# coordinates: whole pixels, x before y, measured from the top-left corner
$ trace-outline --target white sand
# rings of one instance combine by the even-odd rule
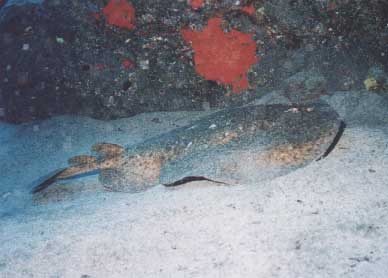
[[[200,116],[199,112],[161,113],[146,114],[111,122],[102,122],[86,118],[65,116],[38,123],[19,126],[0,125],[0,203],[0,277],[63,277],[80,278],[93,277],[251,277],[260,278],[279,277],[283,278],[344,277],[388,278],[388,118],[384,113],[384,103],[381,98],[374,107],[366,107],[358,102],[349,102],[352,107],[340,106],[343,97],[355,97],[339,93],[327,100],[347,119],[349,125],[336,149],[327,158],[272,181],[253,185],[227,187],[201,182],[170,190],[160,186],[139,194],[112,193],[95,190],[100,187],[95,177],[65,182],[63,188],[74,188],[57,203],[54,198],[40,205],[33,204],[29,192],[36,179],[59,167],[65,166],[67,158],[72,155],[87,152],[91,144],[99,141],[132,144],[183,124]],[[152,122],[156,116],[162,123]],[[376,96],[362,95],[368,99]]]

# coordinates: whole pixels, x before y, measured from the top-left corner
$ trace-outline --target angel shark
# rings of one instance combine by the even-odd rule
[[[91,148],[95,155],[83,155],[70,158],[68,167],[60,170],[33,189],[33,194],[42,191],[57,181],[72,178],[87,173],[96,172],[107,189],[118,191],[138,192],[159,184],[173,186],[196,180],[208,180],[223,184],[246,184],[255,183],[282,175],[323,157],[331,150],[340,136],[343,125],[337,113],[327,104],[319,102],[295,106],[281,104],[246,106],[221,110],[185,126],[126,148],[115,144],[97,143]]]

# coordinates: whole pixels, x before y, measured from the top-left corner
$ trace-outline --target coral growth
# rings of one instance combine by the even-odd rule
[[[133,6],[126,0],[110,0],[106,6],[104,7],[102,11],[109,25],[111,25],[126,29],[131,30],[135,27],[135,10]]]
[[[122,61],[122,65],[125,69],[129,69],[134,67],[135,66],[134,62],[130,59],[126,59]]]
[[[204,0],[190,0],[190,4],[192,8],[192,9],[196,10],[201,8],[204,4]]]
[[[241,8],[241,11],[249,15],[254,15],[256,11],[255,8],[253,4],[248,5],[250,6],[245,6]]]
[[[207,26],[201,31],[181,30],[181,34],[186,42],[191,42],[194,52],[194,60],[197,73],[206,79],[215,81],[219,83],[232,86],[233,92],[239,92],[249,87],[246,71],[259,60],[256,56],[256,44],[251,34],[242,33],[234,29],[227,33],[224,32],[221,27],[222,22],[221,18],[216,17],[210,19]]]

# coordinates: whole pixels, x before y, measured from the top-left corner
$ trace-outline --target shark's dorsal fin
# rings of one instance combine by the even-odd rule
[[[97,143],[92,146],[92,151],[96,153],[101,159],[108,158],[121,155],[125,150],[124,147],[121,146],[117,144],[107,143]]]
[[[92,151],[96,153],[97,156],[87,155],[80,155],[72,157],[68,161],[69,167],[56,171],[50,175],[42,182],[37,186],[33,188],[32,193],[37,193],[43,191],[56,181],[61,180],[68,179],[79,175],[93,172],[100,169],[102,167],[108,167],[104,163],[109,165],[110,161],[115,158],[123,154],[125,150],[122,146],[116,144],[106,143],[98,143],[92,146]]]
[[[76,166],[88,164],[95,163],[97,162],[97,158],[95,156],[85,155],[80,155],[72,157],[68,160],[68,164],[71,166]]]

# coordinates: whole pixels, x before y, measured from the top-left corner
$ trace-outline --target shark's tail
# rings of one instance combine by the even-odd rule
[[[31,192],[34,194],[42,191],[49,187],[50,185],[59,180],[63,180],[73,178],[85,174],[101,170],[102,169],[111,167],[113,165],[110,165],[113,157],[117,157],[123,153],[124,149],[123,147],[114,144],[104,143],[98,143],[93,146],[92,149],[96,154],[96,156],[86,155],[82,155],[73,157],[68,160],[69,167],[62,169],[56,171],[43,180],[43,181],[33,188]]]
[[[61,169],[54,172],[54,174],[50,175],[49,176],[49,177],[45,179],[39,184],[32,189],[31,193],[35,194],[44,190],[56,181],[61,174],[67,169],[65,168],[66,169]]]
[[[51,175],[50,175],[39,184],[33,188],[32,193],[34,194],[42,191],[49,187],[50,185],[59,180],[63,180],[72,178],[80,175],[89,173],[95,171],[99,169],[99,164],[96,162],[91,163],[81,164],[62,169],[56,171]]]

